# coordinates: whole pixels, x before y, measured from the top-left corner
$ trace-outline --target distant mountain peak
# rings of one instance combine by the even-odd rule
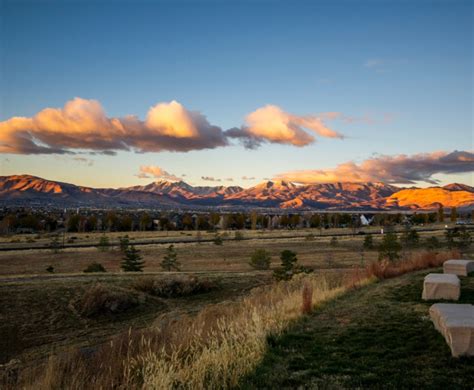
[[[474,208],[474,188],[466,184],[454,183],[441,187],[419,188],[399,188],[392,185],[378,182],[358,183],[348,182],[324,183],[308,185],[296,184],[286,180],[269,180],[245,189],[238,186],[193,186],[181,180],[177,181],[160,180],[144,185],[115,189],[99,189],[48,180],[30,175],[0,176],[0,201],[7,205],[20,204],[24,205],[43,204],[60,206],[71,205],[85,205],[97,207],[172,207],[177,208],[186,207],[195,208],[204,207],[249,208],[253,207],[299,209],[354,210],[407,209],[435,209],[441,204],[448,207]]]

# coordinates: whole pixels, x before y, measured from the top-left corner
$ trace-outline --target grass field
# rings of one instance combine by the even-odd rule
[[[160,264],[168,244],[143,245],[139,247],[145,261],[145,272],[141,274],[127,274],[120,271],[121,253],[116,246],[103,253],[94,247],[66,249],[56,254],[48,250],[0,251],[0,365],[17,358],[22,371],[35,366],[50,356],[67,356],[72,351],[92,351],[128,329],[147,329],[166,319],[176,319],[210,310],[214,304],[230,305],[245,299],[253,288],[270,284],[272,280],[271,271],[254,271],[248,263],[254,249],[264,248],[272,254],[272,269],[280,264],[279,255],[282,250],[289,249],[297,252],[299,264],[315,268],[315,273],[340,282],[345,275],[377,259],[377,250],[361,251],[364,235],[339,237],[335,246],[330,243],[331,236],[319,238],[304,231],[292,236],[289,232],[266,232],[267,239],[259,239],[259,233],[252,232],[256,237],[245,241],[229,240],[220,245],[209,242],[175,244],[182,270],[179,274],[211,280],[215,287],[207,292],[183,297],[165,298],[148,294],[133,287],[138,281],[147,278],[168,279],[176,276],[162,271]],[[258,370],[242,383],[243,387],[261,386],[268,382],[268,388],[286,387],[334,385],[367,387],[379,383],[386,371],[403,385],[418,385],[423,363],[412,365],[414,376],[410,382],[400,374],[404,361],[410,362],[415,357],[434,365],[430,357],[413,350],[427,343],[424,349],[433,350],[437,359],[453,367],[452,375],[462,372],[465,376],[473,373],[448,359],[443,340],[430,330],[431,323],[425,319],[427,303],[420,302],[422,272],[352,291],[333,303],[327,303],[312,315],[294,326],[281,338],[269,338],[271,348]],[[134,304],[126,310],[92,317],[81,315],[76,306],[77,301],[98,284],[117,296],[128,296]],[[101,263],[109,272],[101,274],[86,274],[82,272],[92,261]],[[474,287],[471,280],[465,288],[467,294],[463,298],[473,301]],[[442,241],[443,231],[419,233],[422,241],[435,234]],[[442,384],[444,379],[434,381],[429,370],[422,375],[427,375],[435,386]],[[402,333],[412,336],[410,343],[402,343]],[[54,266],[54,273],[46,272],[48,266]],[[473,258],[471,250],[463,256]],[[428,335],[414,335],[423,330]],[[374,236],[375,245],[381,238]]]
[[[266,239],[255,238],[250,240],[240,241],[234,240],[224,241],[223,245],[216,245],[211,242],[199,243],[195,242],[175,244],[183,271],[192,272],[206,272],[210,271],[231,272],[246,272],[252,270],[248,263],[251,254],[255,249],[264,248],[272,254],[272,266],[276,266],[279,262],[279,255],[282,250],[289,249],[295,251],[301,264],[317,268],[329,268],[333,269],[348,268],[375,260],[378,255],[375,250],[361,252],[364,235],[338,237],[338,246],[330,246],[331,236],[323,237],[314,236],[307,232],[298,232],[297,236],[286,237],[280,237],[281,234],[295,234],[288,231],[275,231],[263,233]],[[88,248],[68,248],[54,255],[50,250],[28,250],[0,252],[0,275],[45,274],[48,266],[53,266],[56,273],[76,273],[81,272],[93,261],[97,261],[103,264],[107,271],[114,272],[120,272],[121,254],[116,246],[107,252],[102,252],[93,246]],[[145,272],[161,272],[160,263],[169,244],[153,244],[139,247],[146,263]],[[431,236],[436,236],[442,241],[444,231],[420,233],[421,240]],[[254,232],[245,232],[246,237],[250,234],[260,235]],[[375,244],[381,238],[374,237]]]
[[[421,301],[423,278],[429,271],[422,271],[370,285],[325,304],[313,313],[289,328],[281,337],[269,339],[269,349],[263,361],[253,374],[242,380],[241,387],[246,389],[257,388],[321,388],[325,389],[342,388],[401,388],[472,389],[474,385],[474,358],[452,358],[448,347],[443,338],[434,328],[428,316],[428,308],[432,303]],[[462,292],[460,302],[474,303],[474,277],[462,279]],[[443,272],[440,268],[429,272]]]

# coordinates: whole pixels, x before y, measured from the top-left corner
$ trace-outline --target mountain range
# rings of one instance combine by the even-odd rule
[[[382,183],[355,183],[345,182],[326,184],[300,185],[282,180],[264,182],[249,188],[244,188],[237,186],[193,186],[181,181],[157,181],[147,185],[113,189],[84,187],[62,182],[48,180],[29,175],[0,176],[0,204],[5,205],[75,207],[98,207],[161,208],[167,209],[188,208],[214,208],[237,209],[256,208],[343,210],[428,210],[437,209],[441,203],[446,208],[474,209],[474,188],[464,184],[455,183],[440,187],[418,188],[402,188]]]

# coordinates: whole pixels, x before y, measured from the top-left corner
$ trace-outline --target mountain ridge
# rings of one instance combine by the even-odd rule
[[[95,188],[76,185],[64,182],[49,180],[31,175],[0,176],[0,202],[8,205],[27,204],[71,206],[183,208],[190,207],[247,208],[252,207],[290,209],[365,210],[427,210],[436,209],[441,204],[446,208],[456,207],[469,209],[474,208],[474,188],[466,184],[454,183],[442,187],[436,186],[425,188],[410,187],[404,188],[378,182],[359,183],[345,182],[302,185],[283,180],[266,181],[248,188],[237,186],[193,186],[183,181],[173,181],[160,180],[144,185],[116,188]]]

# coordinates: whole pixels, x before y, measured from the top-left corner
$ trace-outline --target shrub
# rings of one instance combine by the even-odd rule
[[[216,283],[207,279],[199,279],[195,277],[188,276],[186,277],[178,277],[162,279],[154,278],[150,277],[138,279],[133,285],[132,287],[137,290],[148,294],[166,298],[172,298],[193,295],[207,292],[217,287]]]
[[[174,245],[170,245],[167,249],[166,256],[165,254],[164,258],[160,264],[161,267],[165,270],[169,272],[173,270],[178,271],[180,271],[180,264],[177,260],[177,253],[175,249],[174,250]]]
[[[138,299],[128,291],[108,288],[100,284],[96,284],[85,291],[83,295],[73,303],[73,305],[79,314],[85,317],[94,317],[107,314],[117,314],[128,310],[138,305],[139,303]]]
[[[234,237],[235,240],[240,241],[238,240],[243,240],[244,238],[244,234],[242,232],[238,231],[236,231]]]
[[[217,233],[215,236],[213,241],[215,245],[223,245],[223,240],[221,236]]]
[[[338,245],[338,240],[336,236],[333,236],[330,241],[330,246],[335,247]]]
[[[430,250],[434,250],[440,247],[441,245],[441,244],[437,237],[433,236],[426,238],[425,246]]]
[[[97,262],[93,262],[86,267],[83,272],[88,273],[102,272],[106,272],[106,270],[101,264]]]
[[[142,272],[144,267],[144,261],[143,261],[139,251],[132,245],[126,249],[122,262],[121,267],[123,271],[128,272]]]
[[[51,265],[49,265],[46,269],[46,271],[50,273],[54,273],[54,267]]]
[[[251,256],[251,258],[249,264],[254,268],[260,270],[265,270],[269,269],[271,261],[271,256],[269,252],[264,249],[256,249]]]
[[[472,242],[471,236],[468,230],[464,226],[460,228],[457,227],[451,230],[446,230],[445,235],[446,240],[446,244],[449,249],[454,248],[464,249],[468,249]]]
[[[49,245],[50,248],[53,253],[55,254],[59,253],[61,249],[61,245],[57,236],[53,237]]]

